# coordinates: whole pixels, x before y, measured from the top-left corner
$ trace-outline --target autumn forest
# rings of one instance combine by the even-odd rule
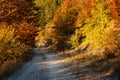
[[[83,63],[84,66],[88,68],[95,73],[89,75],[91,76],[92,76],[97,74],[100,79],[94,79],[90,77],[89,79],[83,78],[85,79],[78,79],[81,80],[119,80],[120,76],[120,20],[120,0],[0,0],[0,76],[0,80],[5,76],[9,76],[15,72],[17,70],[25,63],[31,60],[34,55],[32,49],[36,47],[46,47],[55,52],[61,57],[70,61],[69,65],[75,65],[74,69],[75,75],[79,75],[80,73],[79,67],[79,63]],[[110,78],[108,79],[103,79],[105,78]],[[70,62],[74,62],[73,64]],[[111,74],[106,74],[109,73]]]

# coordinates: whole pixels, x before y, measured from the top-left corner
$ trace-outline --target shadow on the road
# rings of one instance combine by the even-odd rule
[[[34,48],[35,54],[35,56],[41,56],[42,60],[42,61],[37,63],[39,66],[40,64],[41,70],[42,72],[37,74],[40,74],[37,76],[36,74],[36,76],[40,78],[37,79],[46,80],[76,80],[78,79],[74,79],[74,76],[71,70],[71,68],[66,66],[67,65],[61,62],[63,61],[59,58],[58,57],[57,55],[52,53],[47,50],[42,49],[40,48],[36,48],[35,50]]]
[[[42,73],[41,73],[38,75],[41,80],[80,80],[77,78],[75,79],[75,78],[72,71],[71,72],[71,68],[66,66],[62,64],[63,65],[59,65],[59,63],[55,64],[53,64],[49,62],[45,61],[47,62],[40,63],[40,65],[44,65],[42,68]]]

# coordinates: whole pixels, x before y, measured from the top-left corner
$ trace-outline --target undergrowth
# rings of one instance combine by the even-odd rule
[[[37,34],[37,30],[38,22],[35,16],[35,10],[39,10],[35,7],[35,5],[32,1],[24,0],[12,0],[14,1],[8,0],[1,0],[0,3],[0,79],[4,78],[4,77],[8,76],[12,73],[20,68],[23,63],[31,59],[33,54],[32,51],[33,46],[34,48],[34,39]]]
[[[16,40],[15,36],[14,38],[15,29],[14,27],[5,25],[2,25],[0,31],[0,77],[4,77],[2,76],[5,75],[7,76],[14,72],[14,70],[18,67],[20,67],[19,63],[20,65],[23,61],[30,60],[30,57],[32,57],[32,53],[27,51],[31,51],[31,48],[28,46]]]

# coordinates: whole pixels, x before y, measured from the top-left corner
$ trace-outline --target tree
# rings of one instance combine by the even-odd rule
[[[51,31],[52,36],[51,36],[53,40],[53,44],[55,45],[58,50],[63,50],[69,47],[70,45],[68,44],[68,40],[70,36],[74,33],[75,27],[74,27],[75,25],[74,24],[77,18],[77,16],[80,10],[79,0],[74,0],[68,1],[70,0],[65,0],[61,6],[61,7],[58,8],[51,23],[54,25],[50,27],[54,28],[53,29],[52,33]]]
[[[38,22],[38,21],[35,16],[35,11],[38,10],[38,9],[33,2],[34,1],[22,0],[2,0],[0,3],[0,9],[1,7],[0,14],[0,23],[4,23],[3,22],[9,25],[15,26],[13,27],[17,29],[16,30],[14,37],[15,36],[17,40],[27,45],[31,45],[29,46],[33,45],[35,34],[36,36],[37,29],[36,31],[36,26],[39,26],[35,24],[39,23]]]
[[[39,17],[39,22],[42,27],[44,27],[48,22],[49,24],[50,20],[52,20],[56,10],[58,7],[59,5],[60,7],[60,3],[61,4],[63,0],[35,0],[36,5],[40,7],[41,9],[41,15]]]

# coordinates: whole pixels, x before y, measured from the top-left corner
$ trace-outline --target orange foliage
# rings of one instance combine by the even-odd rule
[[[20,24],[19,22],[19,27],[16,29],[15,36],[17,40],[27,45],[32,46],[34,45],[35,36],[37,35],[37,28],[34,27],[33,24],[25,22],[21,22]]]
[[[82,17],[78,19],[82,19],[87,16],[88,16],[88,15],[90,11],[93,6],[92,4],[92,0],[83,0],[85,1],[79,0],[65,0],[61,6],[61,7],[58,8],[56,12],[53,20],[52,21],[54,25],[52,28],[54,28],[51,30],[53,30],[51,34],[55,34],[52,36],[54,38],[54,42],[58,49],[62,49],[67,47],[69,45],[67,45],[68,43],[67,42],[71,35],[75,33],[75,24],[77,23],[75,23],[78,18],[78,17]]]
[[[54,38],[54,41],[53,41],[56,47],[60,50],[65,50],[63,49],[67,48],[68,44],[67,46],[67,41],[69,38],[74,32],[75,28],[74,26],[75,26],[74,24],[77,18],[77,16],[80,10],[79,4],[80,2],[80,0],[65,0],[61,6],[61,7],[58,8],[56,12],[53,20],[52,21],[54,25],[52,28],[54,29],[52,33],[50,33],[55,35],[51,36]]]
[[[79,6],[80,1],[78,0],[74,0],[68,1],[70,0],[65,0],[60,8],[58,8],[54,17],[53,21],[57,28],[61,28],[62,27],[72,29],[74,28],[74,23],[80,10],[80,4]]]
[[[34,27],[39,26],[35,24],[38,24],[38,20],[36,18],[34,14],[34,11],[38,8],[36,8],[34,3],[32,1],[24,0],[1,0],[0,3],[0,22],[4,22],[15,27],[16,31],[15,35],[16,39],[25,44],[30,45],[30,46],[34,44],[34,38],[37,32],[36,28]]]
[[[119,19],[120,11],[120,0],[112,0],[110,4],[110,8],[112,13],[112,18],[118,20]]]
[[[79,4],[81,9],[81,12],[80,10],[79,15],[77,19],[76,24],[79,24],[79,21],[85,20],[83,19],[89,16],[90,16],[90,12],[93,7],[94,7],[93,0],[84,0],[83,2]]]
[[[0,78],[8,73],[14,72],[15,68],[15,64],[18,68],[19,66],[18,64],[22,62],[30,59],[31,57],[31,48],[33,47],[34,43],[34,39],[37,33],[38,20],[37,20],[35,15],[37,14],[37,9],[32,1],[33,0],[0,0],[0,32]]]
[[[18,22],[22,20],[30,20],[28,19],[33,18],[32,14],[33,15],[32,13],[34,13],[30,10],[32,10],[32,6],[33,6],[35,5],[31,2],[26,1],[28,0],[0,0],[0,10],[1,8],[0,13],[0,22],[4,22],[3,21],[8,23],[9,21],[9,23],[14,22]]]

